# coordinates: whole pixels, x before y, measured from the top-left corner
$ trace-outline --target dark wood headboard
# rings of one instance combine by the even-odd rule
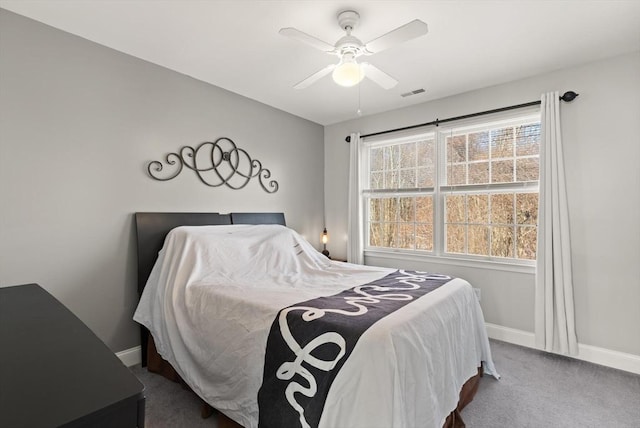
[[[231,224],[231,218],[229,214],[209,213],[151,213],[147,212],[143,213],[135,213],[135,218],[137,238],[138,273],[138,293],[141,294],[166,237],[169,231],[179,226],[187,225],[191,226],[212,225],[227,225]]]
[[[229,214],[209,213],[164,213],[140,212],[135,214],[137,238],[138,272],[138,294],[142,293],[157,257],[158,253],[164,244],[164,240],[169,231],[178,226],[225,225],[234,224],[278,224],[285,225],[284,213],[233,213]]]
[[[137,212],[135,218],[137,241],[138,269],[138,293],[141,295],[157,258],[159,252],[162,248],[165,238],[169,231],[179,226],[229,225],[234,224],[278,224],[285,225],[284,213],[232,213],[228,214],[210,213],[169,213]],[[148,333],[145,327],[141,327],[141,336],[142,365],[146,365]]]

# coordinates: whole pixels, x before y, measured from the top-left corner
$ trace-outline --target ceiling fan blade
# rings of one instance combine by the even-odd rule
[[[334,46],[315,37],[300,31],[294,28],[288,27],[279,30],[279,34],[292,38],[307,44],[315,48],[328,53],[333,53],[336,51]]]
[[[303,89],[309,86],[314,83],[318,80],[330,73],[336,68],[336,64],[331,64],[308,77],[298,83],[294,85],[294,89]]]
[[[376,83],[384,89],[390,89],[397,85],[398,81],[386,73],[382,71],[376,67],[368,63],[361,63],[365,76],[371,80]]]
[[[376,53],[385,50],[403,42],[419,37],[428,33],[428,28],[427,24],[420,20],[416,19],[381,36],[367,43],[366,44],[366,50],[368,54]]]

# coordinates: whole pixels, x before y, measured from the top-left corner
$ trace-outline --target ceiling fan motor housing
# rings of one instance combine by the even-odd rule
[[[337,16],[339,26],[344,30],[347,34],[338,40],[335,44],[335,52],[340,58],[346,54],[352,54],[354,58],[367,53],[364,43],[356,37],[351,35],[351,32],[359,22],[360,16],[356,11],[350,10],[346,10],[339,13]]]
[[[350,35],[346,35],[338,40],[335,45],[336,47],[336,52],[340,57],[346,53],[351,53],[355,55],[353,56],[358,56],[364,53],[363,44],[359,39],[355,37]]]
[[[350,32],[356,26],[359,21],[360,17],[358,13],[352,10],[346,10],[339,13],[337,17],[339,25],[344,31]]]

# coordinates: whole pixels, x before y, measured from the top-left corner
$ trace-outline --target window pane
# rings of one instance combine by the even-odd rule
[[[385,179],[384,188],[391,189],[397,189],[398,187],[398,171],[396,170],[391,170],[393,171],[389,171],[385,172]]]
[[[382,246],[387,247],[394,247],[396,238],[397,228],[397,223],[382,223]]]
[[[380,198],[382,211],[381,209],[381,221],[386,222],[395,222],[397,218],[398,206],[397,202],[397,198]]]
[[[400,178],[399,184],[399,188],[416,188],[416,173],[415,169],[410,169],[408,170],[400,170],[399,176]]]
[[[468,206],[468,223],[483,224],[489,224],[489,199],[487,194],[473,194],[468,196],[467,200]]]
[[[425,167],[417,169],[418,178],[417,187],[434,187],[434,181],[433,174],[434,176],[434,171],[433,167]]]
[[[492,171],[491,174],[492,176],[491,183],[514,182],[513,173],[513,161],[511,158],[510,160],[494,161],[491,164]]]
[[[384,169],[388,170],[397,169],[398,167],[398,146],[396,145],[384,147]]]
[[[459,135],[461,136],[446,137],[447,145],[447,163],[466,162],[467,158],[466,153],[466,135]]]
[[[412,143],[407,143],[399,145],[400,162],[399,164],[400,168],[416,168],[416,146],[414,142],[410,142]]]
[[[447,182],[449,185],[453,185],[466,184],[466,164],[449,165],[448,163],[447,168]]]
[[[417,222],[433,224],[433,199],[430,195],[426,197],[416,197],[416,220]]]
[[[465,222],[466,218],[465,213],[465,195],[447,195],[445,198],[446,215],[445,213],[446,223],[461,223]]]
[[[469,164],[469,184],[485,184],[489,183],[489,162],[481,162],[479,163],[473,163]]]
[[[537,231],[537,227],[531,226],[522,226],[517,228],[517,258],[523,259],[536,260]]]
[[[370,171],[379,171],[383,169],[383,148],[372,148],[370,151]]]
[[[491,194],[491,222],[494,224],[513,224],[514,200],[514,193],[505,193],[503,194]]]
[[[466,226],[462,225],[455,225],[448,224],[446,227],[446,247],[445,251],[451,253],[465,253],[465,243],[466,239],[465,232]]]
[[[535,157],[536,158],[524,158],[516,159],[516,181],[535,181],[539,179],[539,158]]]
[[[524,125],[516,127],[516,156],[539,155],[540,131],[540,123],[535,123],[537,124]]]
[[[375,223],[371,222],[369,229],[369,246],[382,246],[382,237],[383,231],[380,223]]]
[[[399,223],[397,227],[397,232],[398,234],[396,244],[396,248],[413,249],[415,246],[415,242],[414,227],[413,223]]]
[[[381,203],[380,199],[374,198],[373,198],[369,200],[369,218],[371,222],[382,221]]]
[[[383,188],[383,173],[381,172],[372,172],[370,175],[370,188],[373,189],[379,189]]]
[[[427,224],[417,223],[416,226],[416,249],[424,250],[433,251],[433,228],[432,224]]]
[[[424,140],[417,142],[417,166],[433,166],[435,157],[434,148],[434,140]]]
[[[514,238],[513,234],[514,232],[513,227],[492,227],[491,244],[491,255],[495,257],[505,257],[514,258]]]
[[[538,193],[518,193],[516,196],[516,206],[517,224],[537,225],[538,213]]]
[[[470,133],[468,136],[469,142],[469,161],[484,160],[489,159],[489,133],[485,131],[485,132]]]
[[[399,198],[399,215],[398,220],[402,222],[415,222],[415,216],[414,197],[405,197],[403,198]]]
[[[468,228],[468,253],[478,255],[489,256],[489,227],[485,226],[469,225]]]
[[[512,126],[506,128],[491,130],[491,159],[514,157],[513,148],[514,135]]]

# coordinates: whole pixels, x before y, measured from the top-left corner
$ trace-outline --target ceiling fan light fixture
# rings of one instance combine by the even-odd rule
[[[348,87],[354,86],[361,82],[365,76],[361,66],[355,60],[355,58],[349,55],[344,55],[338,66],[336,66],[332,73],[332,77],[335,83],[341,86]]]
[[[305,88],[331,73],[334,81],[339,85],[345,87],[351,87],[359,84],[365,76],[384,89],[390,89],[399,84],[397,80],[368,62],[357,63],[356,58],[363,56],[369,56],[385,50],[399,44],[427,34],[428,29],[427,24],[417,19],[410,22],[365,43],[351,34],[358,23],[360,16],[355,10],[344,10],[337,15],[339,27],[347,33],[333,45],[294,28],[290,27],[280,29],[280,34],[302,42],[326,53],[340,57],[340,61],[337,65],[331,64],[304,79],[293,86],[296,90]]]

